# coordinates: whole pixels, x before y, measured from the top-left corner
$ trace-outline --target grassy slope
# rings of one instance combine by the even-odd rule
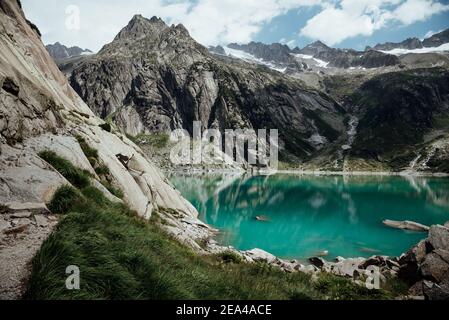
[[[83,183],[79,190],[69,186],[63,187],[57,192],[49,207],[56,212],[64,213],[59,225],[52,235],[47,239],[34,259],[32,273],[25,299],[32,299],[388,299],[394,296],[391,292],[381,291],[372,291],[355,285],[345,279],[329,275],[321,275],[317,281],[312,282],[309,276],[301,273],[288,274],[274,269],[265,264],[246,264],[225,254],[221,256],[199,256],[160,230],[154,221],[144,221],[136,216],[126,205],[111,203],[96,189]],[[70,291],[65,288],[65,268],[71,264],[80,267],[81,279],[81,289],[77,291]],[[75,168],[68,162],[52,154],[51,163],[64,163],[67,168],[58,167],[59,172],[70,172],[69,181],[78,181],[84,172]]]

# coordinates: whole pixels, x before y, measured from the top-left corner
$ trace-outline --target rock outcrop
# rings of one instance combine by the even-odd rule
[[[415,295],[421,295],[431,300],[449,300],[449,229],[440,225],[433,225],[430,229],[428,238],[422,241],[416,246],[400,257],[399,263],[400,265],[398,276],[413,285],[410,290],[410,294]]]

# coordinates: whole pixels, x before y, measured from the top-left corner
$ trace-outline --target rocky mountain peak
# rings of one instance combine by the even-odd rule
[[[299,53],[309,55],[316,55],[320,53],[321,52],[329,51],[332,49],[319,40],[316,41],[308,45],[299,51]]]
[[[156,34],[162,31],[168,27],[163,20],[155,16],[150,19],[145,18],[140,14],[136,14],[129,22],[127,26],[122,29],[115,38],[114,41],[127,40],[136,40],[141,39],[147,36],[152,34]]]
[[[423,41],[423,46],[426,47],[437,47],[443,45],[441,44],[449,43],[449,29],[447,29],[439,33],[435,34],[428,38]]]
[[[187,29],[183,24],[180,24],[176,25],[175,29],[181,34],[182,34],[187,37],[190,37],[189,31]]]

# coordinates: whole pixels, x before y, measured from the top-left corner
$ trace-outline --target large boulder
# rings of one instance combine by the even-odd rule
[[[430,281],[424,281],[423,284],[423,292],[426,299],[431,300],[449,300],[449,278],[447,278],[443,283],[437,284],[434,283]]]
[[[326,263],[325,260],[319,257],[311,257],[310,259],[309,257],[309,262],[314,266],[319,267],[317,268],[322,268],[325,264]]]
[[[250,257],[253,261],[260,262],[264,262],[270,264],[275,263],[278,259],[273,255],[261,249],[256,248],[248,251],[245,251],[243,254]]]
[[[431,280],[437,283],[439,283],[445,279],[449,277],[449,265],[441,256],[434,252],[428,254],[425,259],[421,266],[421,273],[424,278]]]
[[[420,265],[425,258],[428,251],[428,247],[427,243],[424,239],[416,246],[412,248],[406,253],[400,257],[399,262],[400,268],[398,272],[398,277],[406,281],[411,284],[413,284],[420,280],[421,280]]]
[[[429,233],[429,237],[428,240],[434,249],[442,249],[448,251],[449,251],[449,228],[439,225],[433,225],[430,229]]]

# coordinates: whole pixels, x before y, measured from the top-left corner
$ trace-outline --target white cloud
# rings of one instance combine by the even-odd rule
[[[426,20],[435,14],[449,10],[449,5],[444,5],[434,0],[343,0],[338,3],[330,4],[319,13],[308,21],[306,25],[299,33],[310,38],[321,40],[329,45],[334,45],[339,43],[346,39],[358,36],[370,36],[377,30],[381,29],[387,26],[389,22],[398,22],[404,25],[409,25],[415,22]]]
[[[84,0],[22,0],[27,16],[42,29],[44,41],[48,43],[58,41],[63,42],[68,45],[77,45],[97,50],[103,45],[111,41],[118,32],[126,25],[133,15],[139,13],[147,17],[155,15],[161,17],[168,23],[183,23],[195,39],[205,45],[226,44],[230,42],[248,42],[268,23],[275,17],[284,14],[291,9],[320,5],[324,0],[193,0],[98,0],[94,1]],[[66,7],[72,4],[79,6],[81,15],[81,30],[75,32],[66,30],[64,24]]]
[[[249,42],[262,28],[265,24],[269,22],[275,17],[284,14],[291,9],[307,6],[311,6],[321,4],[323,0],[219,0],[199,0],[198,3],[182,14],[174,17],[171,20],[175,22],[182,22],[188,29],[196,40],[204,44],[226,44],[230,42]]]
[[[98,51],[101,46],[111,41],[118,32],[126,25],[133,15],[139,13],[147,17],[159,16],[169,23],[183,23],[195,39],[205,45],[226,44],[230,42],[249,42],[274,18],[282,15],[293,9],[301,11],[314,6],[320,6],[322,11],[310,19],[301,31],[302,35],[315,39],[319,39],[331,45],[336,44],[346,39],[360,35],[369,36],[389,23],[395,21],[405,25],[425,20],[435,14],[449,9],[449,5],[444,5],[436,0],[126,0],[21,0],[29,19],[37,24],[43,34],[43,42],[50,43],[58,41],[68,45],[76,45]],[[81,29],[77,31],[65,29],[65,10],[68,5],[77,5],[80,9]],[[298,20],[297,28],[302,22]]]
[[[409,25],[416,22],[420,21],[424,21],[433,15],[442,12],[449,10],[449,5],[445,5],[435,1],[431,0],[408,0],[399,6],[393,13],[393,18],[397,20],[406,25]]]

